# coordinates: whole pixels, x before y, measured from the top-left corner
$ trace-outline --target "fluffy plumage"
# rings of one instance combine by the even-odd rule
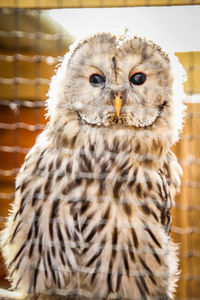
[[[178,64],[153,43],[140,38],[125,38],[113,36],[109,34],[97,34],[76,44],[66,56],[52,81],[47,105],[48,109],[49,123],[26,158],[16,180],[16,196],[2,236],[3,253],[8,270],[8,276],[12,287],[21,298],[36,299],[33,297],[57,299],[55,293],[64,299],[74,298],[81,299],[166,299],[173,295],[177,274],[177,264],[176,247],[170,239],[171,216],[170,212],[175,193],[179,190],[181,169],[170,147],[177,141],[182,125],[184,106],[181,101],[182,91],[182,71],[180,66],[176,73]],[[145,74],[145,81],[141,84],[131,83],[131,77],[139,73]],[[115,109],[114,100],[117,95],[121,95],[122,105],[118,117]],[[91,78],[92,73],[99,76],[94,78],[95,85]]]

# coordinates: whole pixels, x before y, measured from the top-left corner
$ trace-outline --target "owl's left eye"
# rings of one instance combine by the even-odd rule
[[[94,87],[99,87],[104,86],[105,82],[105,79],[102,75],[98,74],[92,74],[89,79],[90,84]]]
[[[135,85],[141,85],[145,82],[147,77],[145,73],[141,72],[137,72],[133,74],[129,77],[130,82]]]

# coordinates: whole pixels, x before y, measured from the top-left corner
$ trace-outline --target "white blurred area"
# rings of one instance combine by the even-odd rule
[[[167,51],[177,52],[196,51],[200,51],[200,5],[194,5],[192,6],[168,6],[160,7],[108,8],[100,8],[96,9],[92,8],[70,9],[57,9],[48,11],[49,15],[69,32],[78,40],[95,32],[100,32],[123,33],[124,29],[128,28],[131,34],[145,37],[159,44]]]

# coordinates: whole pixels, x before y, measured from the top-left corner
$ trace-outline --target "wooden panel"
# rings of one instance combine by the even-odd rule
[[[185,82],[184,86],[185,92],[191,94],[196,93],[200,93],[200,83],[199,85],[200,79],[200,52],[181,52],[175,54],[178,56],[180,62],[184,67],[187,73],[188,80]]]
[[[181,279],[178,284],[178,288],[176,296],[177,299],[185,298],[186,299],[200,299],[199,281],[198,279],[200,275],[200,194],[200,118],[200,103],[191,103],[187,105],[187,116],[182,139],[179,142],[174,148],[174,150],[182,165],[184,173],[182,180],[182,186],[180,195],[176,199],[176,206],[173,210],[173,229],[172,236],[174,241],[180,245],[179,250],[181,276]]]
[[[78,0],[64,0],[60,1],[56,0],[44,0],[40,1],[32,0],[26,1],[28,0],[18,0],[17,2],[17,6],[23,8],[59,8],[69,8],[92,7],[118,7],[131,6],[129,7],[136,6],[154,6],[177,5],[183,5],[200,4],[200,0],[192,0],[194,1],[186,0],[131,0],[82,0],[81,2]],[[14,0],[0,0],[0,6],[3,7],[15,7],[16,5],[16,1]]]

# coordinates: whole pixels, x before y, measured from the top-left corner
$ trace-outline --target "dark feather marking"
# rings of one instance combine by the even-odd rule
[[[60,277],[59,273],[57,273],[57,280],[58,288],[61,288]]]
[[[141,204],[141,207],[143,211],[146,215],[149,215],[151,211],[147,204],[143,204],[142,206]]]
[[[20,225],[21,225],[22,221],[19,221],[16,227],[15,228],[14,233],[13,231],[12,238],[10,240],[11,243],[15,237],[16,236]]]
[[[100,247],[97,252],[93,255],[89,261],[87,262],[86,267],[88,267],[92,264],[94,263],[92,262],[96,262],[95,261],[100,255],[103,249],[104,248]]]
[[[57,215],[59,207],[60,199],[58,198],[54,200],[51,213],[50,218],[51,219],[55,219],[53,218],[57,217]]]
[[[88,225],[93,216],[93,213],[91,213],[91,214],[87,216],[87,217],[83,223],[81,227],[81,232],[82,234]]]
[[[54,245],[51,245],[51,251],[54,258],[55,258],[56,254],[56,250]]]
[[[90,201],[84,200],[83,202],[82,200],[82,205],[80,211],[80,215],[83,215],[90,206]]]
[[[92,165],[90,160],[89,160],[84,152],[84,150],[82,147],[81,151],[82,149],[81,156],[82,160],[80,166],[80,167],[84,173],[86,171],[88,172],[92,172]]]
[[[156,214],[152,209],[151,212],[151,213],[156,221],[159,222],[159,219]]]
[[[128,175],[129,171],[130,170],[132,166],[130,166],[124,170],[121,174],[121,177],[126,177]],[[123,178],[123,180],[127,179],[128,178]]]
[[[123,170],[127,165],[128,161],[129,163],[129,158],[120,166],[119,171]],[[123,176],[122,174],[121,176]],[[130,167],[129,168],[130,170]],[[126,170],[125,169],[125,171],[126,171]],[[126,175],[127,175],[127,174],[126,173]]]
[[[25,201],[28,195],[29,194],[25,194],[22,198],[20,205],[19,214],[21,215],[25,207]]]
[[[70,241],[72,237],[66,224],[65,226],[65,231],[67,236]]]
[[[34,191],[32,199],[32,208],[36,203],[37,205],[38,200],[40,195],[41,187],[39,187]]]
[[[72,171],[72,166],[70,162],[68,162],[66,166],[66,171],[67,173],[71,173]]]
[[[113,233],[112,236],[112,248],[113,246],[112,251],[112,258],[115,259],[117,253],[116,246],[117,248],[118,236],[118,231],[117,227],[114,227]]]
[[[133,176],[128,185],[129,188],[132,188],[136,181],[138,170],[138,169],[137,167],[134,171]]]
[[[122,251],[122,253],[123,259],[126,272],[126,273],[129,278],[129,266],[128,261],[127,254],[124,248]]]
[[[101,265],[101,259],[99,259],[96,264],[96,266],[93,274],[91,280],[91,285],[93,283],[96,276],[98,272]]]
[[[50,220],[49,225],[49,232],[52,242],[53,240],[53,222],[54,221]]]
[[[93,152],[94,150],[94,145],[92,143],[90,146],[90,152]]]
[[[145,280],[144,277],[145,276],[140,276],[139,278],[141,282],[144,289],[149,296],[149,291]]]
[[[112,283],[112,268],[113,266],[112,259],[110,259],[109,267],[107,277],[108,291],[108,293],[112,293],[113,292]]]
[[[164,225],[165,225],[166,221],[166,210],[163,208],[161,212],[161,218],[160,216],[161,220],[161,224]]]
[[[130,204],[126,202],[123,202],[123,206],[124,212],[128,215],[126,216],[131,216],[132,212],[132,208]]]
[[[137,236],[137,235],[134,228],[132,227],[131,227],[131,231],[134,244],[135,248],[138,248],[139,244],[139,242]],[[129,225],[131,226],[131,224]]]
[[[96,233],[98,228],[96,227],[94,227],[88,235],[86,239],[87,244],[89,242],[90,242]]]
[[[109,218],[111,206],[109,204],[103,216],[102,217],[103,220],[107,220]]]
[[[37,279],[38,274],[39,270],[39,266],[41,257],[40,257],[36,266],[34,273],[33,287],[34,293],[36,289]]]
[[[60,168],[62,161],[59,157],[56,162],[56,169],[58,170]]]
[[[98,192],[99,196],[103,195],[103,194],[105,187],[105,182],[104,184],[105,180],[103,179],[99,179],[99,188]]]
[[[146,270],[150,279],[155,286],[156,284],[156,283],[153,272],[150,270],[150,269],[141,257],[139,255],[139,259],[143,266]]]
[[[65,245],[62,233],[60,227],[59,223],[55,224],[57,225],[56,228],[57,226],[57,230],[58,240],[59,238],[61,248],[64,253],[65,251]]]
[[[48,265],[52,275],[54,283],[56,284],[56,280],[55,271],[52,265],[51,260],[50,253],[48,249],[47,251],[47,259]]]
[[[53,167],[54,161],[50,161],[52,162],[50,163],[48,168],[48,172],[51,172]]]
[[[123,183],[122,181],[116,181],[113,188],[113,194],[115,199],[119,199],[120,195],[119,194],[120,189]]]
[[[119,143],[116,138],[115,138],[112,145],[111,151],[115,153],[119,152]]]
[[[16,221],[17,217],[19,214],[20,210],[18,210],[15,215],[14,217],[14,221]]]
[[[68,183],[64,188],[63,187],[62,194],[67,195],[69,194],[76,185],[75,186],[75,182],[71,181],[73,182]]]
[[[45,274],[45,278],[48,279],[48,273],[46,263],[45,257],[43,254],[43,262]]]
[[[165,196],[164,194],[164,197],[166,200],[168,196],[168,193],[166,187],[165,180],[164,182],[163,176],[160,175],[162,181],[162,185]]]
[[[100,173],[105,173],[107,171],[108,167],[108,162],[105,161],[101,166]]]
[[[77,136],[73,136],[75,137],[72,137],[70,141],[71,147],[74,147],[74,145],[76,141]]]
[[[141,149],[141,145],[138,143],[135,148],[135,153],[140,153]]]
[[[113,56],[112,59],[113,64],[115,73],[116,75],[116,71],[117,65],[115,56]]]
[[[23,256],[22,255],[18,262],[16,266],[16,270],[18,270],[22,261],[22,259],[25,257]]]
[[[59,255],[62,263],[65,267],[66,264],[64,259],[63,252],[61,251],[59,251]]]
[[[139,182],[136,186],[136,193],[138,196],[139,197],[143,196],[142,195],[142,188],[140,183]]]
[[[31,243],[28,255],[30,259],[32,256],[35,245],[35,240],[33,239]]]
[[[144,172],[144,176],[145,178],[146,184],[149,190],[151,190],[153,187],[153,185],[148,174],[149,173]]]
[[[147,227],[144,229],[148,232],[152,239],[159,248],[162,248],[160,244],[155,236],[149,227]]]
[[[53,221],[55,220],[53,220],[57,215],[58,212],[60,199],[58,198],[55,200],[54,201],[52,207],[51,216],[50,214],[49,228],[49,232],[52,242],[53,240],[53,233],[54,235],[53,227],[53,223],[54,225]],[[55,257],[55,248],[56,247],[52,246],[52,252]]]
[[[151,245],[150,243],[149,246],[153,254],[153,255],[158,263],[161,265],[161,261],[156,251]]]
[[[25,192],[24,191],[31,181],[32,180],[26,180],[22,183],[21,188],[21,193]]]
[[[73,237],[75,242],[78,242],[79,240],[79,238],[76,232],[74,230],[73,232]],[[78,244],[77,247],[79,247]]]
[[[39,218],[41,214],[41,208],[40,206],[36,212],[34,220],[34,237],[37,238],[39,229]]]
[[[75,180],[75,182],[77,186],[81,185],[82,181],[82,178],[77,177]]]
[[[23,277],[24,276],[20,276],[20,278],[18,280],[14,289],[15,291],[17,289],[19,284]]]
[[[135,281],[139,291],[140,291],[141,297],[142,295],[142,300],[147,300],[147,298],[144,290],[142,286],[141,285],[141,284],[135,276]]]
[[[43,236],[41,233],[39,240],[38,249],[40,256],[42,253],[43,247],[42,240]]]
[[[51,173],[50,173],[45,184],[44,189],[44,201],[48,200],[47,199],[49,194],[50,194],[52,179],[53,177]]]
[[[86,254],[86,253],[90,248],[91,247],[87,246],[82,250],[82,255]]]
[[[133,248],[130,241],[128,241],[128,245],[129,253],[131,259],[134,264],[135,261],[135,256],[133,250]]]
[[[122,273],[120,267],[118,270],[117,281],[116,288],[116,292],[118,292],[120,288],[122,277]]]
[[[78,213],[77,212],[73,215],[74,225],[74,226],[77,232],[80,232],[78,220]]]
[[[74,271],[70,262],[68,258],[69,257],[66,257],[67,263],[67,264],[72,272],[73,275],[74,273]]]
[[[163,201],[164,198],[161,187],[159,183],[157,183],[157,187],[159,192],[159,195]]]
[[[99,231],[103,230],[104,226],[105,227],[107,219],[108,220],[110,213],[110,206],[109,204],[106,210],[101,219],[101,221],[99,225]]]
[[[27,241],[25,241],[18,251],[14,258],[10,263],[8,267],[9,269],[10,267],[17,259],[20,255],[24,249],[26,245]]]
[[[21,258],[19,260],[17,264],[12,271],[10,275],[10,277],[12,277],[14,272],[19,269],[21,263],[24,257],[25,256],[21,256]]]
[[[42,158],[42,154],[41,154],[38,160],[37,161],[37,162],[33,171],[32,174],[35,174],[39,167],[41,161],[43,157]]]

